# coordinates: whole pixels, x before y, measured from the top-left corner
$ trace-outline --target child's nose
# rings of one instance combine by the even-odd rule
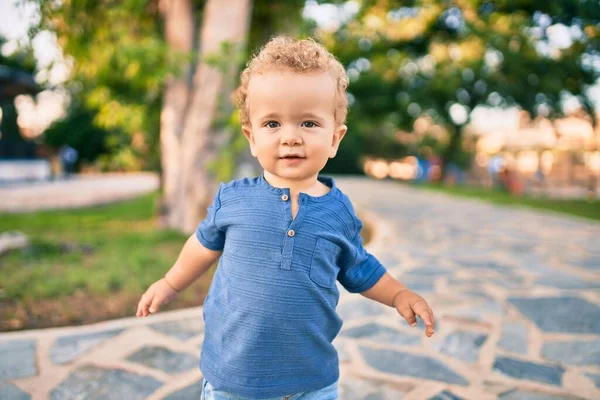
[[[297,129],[290,128],[283,131],[282,134],[281,140],[282,144],[285,144],[290,146],[303,143],[302,142],[302,137],[300,131],[299,133]]]

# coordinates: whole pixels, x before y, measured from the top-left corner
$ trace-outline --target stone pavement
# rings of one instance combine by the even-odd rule
[[[386,265],[390,273],[426,297],[436,314],[437,327],[433,338],[425,338],[422,327],[410,328],[393,309],[342,290],[338,310],[345,323],[336,341],[341,363],[340,399],[345,400],[497,399],[516,400],[600,399],[600,223],[522,209],[504,208],[429,191],[418,191],[398,184],[355,178],[337,178],[338,185],[349,194],[359,212],[373,223],[377,231],[368,249]],[[122,319],[86,326],[0,334],[0,399],[199,399],[201,375],[196,366],[203,337],[201,308],[195,308],[159,314],[145,319]]]

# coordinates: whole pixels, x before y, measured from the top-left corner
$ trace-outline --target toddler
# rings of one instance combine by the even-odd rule
[[[203,376],[202,396],[206,399],[274,399],[321,400],[338,399],[339,362],[332,342],[343,324],[336,311],[339,296],[336,280],[346,289],[396,309],[412,326],[416,326],[416,314],[424,320],[427,337],[435,333],[433,312],[424,299],[395,280],[378,260],[364,249],[360,233],[362,226],[348,197],[337,188],[334,179],[318,175],[329,158],[333,158],[347,130],[345,123],[348,104],[346,91],[348,79],[342,65],[321,45],[313,41],[278,37],[271,40],[248,64],[242,75],[237,94],[243,132],[254,155],[264,170],[260,177],[243,179],[221,184],[206,217],[187,240],[176,262],[163,278],[151,285],[140,300],[136,316],[143,317],[158,311],[160,306],[188,286],[220,258],[203,310],[205,329],[200,365]]]

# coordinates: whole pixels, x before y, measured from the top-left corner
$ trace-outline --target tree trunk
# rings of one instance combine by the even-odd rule
[[[160,225],[164,227],[178,228],[182,226],[181,197],[182,192],[181,159],[181,140],[187,106],[189,102],[191,87],[191,63],[187,63],[182,70],[175,76],[170,77],[166,82],[161,117],[160,140],[162,174],[161,178],[163,191],[159,213]],[[165,40],[172,54],[188,54],[193,50],[194,36],[194,24],[191,0],[162,0],[160,4],[165,19]]]
[[[249,27],[251,4],[251,0],[208,0],[205,6],[199,44],[201,52],[201,61],[194,76],[194,86],[189,111],[186,115],[182,138],[182,152],[179,161],[182,165],[182,191],[179,206],[183,216],[179,229],[187,233],[192,233],[199,221],[205,216],[207,208],[210,204],[216,188],[214,177],[208,171],[208,166],[217,159],[219,147],[219,132],[212,129],[214,117],[218,111],[220,96],[225,96],[229,101],[229,93],[222,93],[225,88],[231,87],[236,78],[236,68],[229,68],[226,73],[204,61],[207,56],[214,55],[230,57],[230,66],[235,62],[236,54],[220,55],[222,42],[227,42],[240,46],[245,45]]]

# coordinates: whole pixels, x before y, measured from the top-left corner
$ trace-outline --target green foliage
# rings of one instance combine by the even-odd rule
[[[58,149],[63,145],[67,144],[76,149],[79,154],[79,160],[89,163],[95,161],[99,155],[106,153],[108,150],[106,146],[105,139],[108,134],[107,130],[97,127],[94,123],[95,113],[85,108],[80,104],[70,108],[66,117],[53,123],[50,127],[46,129],[43,136],[44,142],[54,149]]]
[[[291,36],[295,36],[303,32],[305,33],[312,31],[308,27],[304,26],[301,12],[306,0],[287,0],[285,1],[253,1],[251,21],[248,44],[248,55],[255,53],[267,42],[269,38],[276,34],[286,34]]]
[[[471,154],[461,148],[463,129],[473,108],[482,105],[506,107],[516,105],[536,116],[556,117],[562,114],[561,101],[566,92],[576,96],[590,113],[592,106],[586,90],[599,77],[590,60],[598,53],[600,6],[595,2],[574,0],[564,1],[420,1],[364,0],[354,17],[342,22],[336,29],[319,29],[312,21],[302,20],[303,0],[254,3],[248,49],[245,54],[226,44],[221,53],[207,56],[205,61],[225,71],[240,65],[270,37],[278,33],[300,36],[315,36],[329,48],[347,68],[351,78],[350,92],[353,100],[348,119],[349,132],[336,157],[326,168],[332,171],[359,171],[360,155],[394,158],[419,153],[419,147],[432,146],[447,161],[469,166]],[[169,50],[164,42],[162,20],[156,0],[130,0],[122,2],[78,0],[64,3],[39,1],[43,17],[39,29],[50,29],[56,33],[64,51],[76,60],[72,81],[78,83],[86,110],[95,110],[94,123],[106,131],[107,167],[159,168],[159,134],[163,84],[167,77],[181,72],[184,64],[197,61],[198,54],[178,54]],[[228,93],[234,88],[225,88],[211,131],[225,130],[223,161],[214,164],[219,176],[230,174],[244,142],[234,118]],[[427,131],[413,144],[397,143],[398,131],[412,132],[415,119],[424,115],[443,127],[452,140],[443,140]],[[548,26],[562,22],[574,32],[582,32],[570,46],[547,52]],[[454,119],[451,110],[458,107],[466,111],[466,119]],[[194,12],[200,22],[204,1],[196,1]],[[131,144],[138,135],[144,136],[144,146],[137,148]],[[437,137],[435,145],[426,143],[428,137]],[[341,7],[345,1],[332,1]]]
[[[317,29],[316,36],[345,64],[351,79],[349,90],[354,100],[348,119],[361,122],[358,134],[364,137],[365,144],[371,141],[384,145],[369,147],[378,156],[385,156],[394,141],[392,131],[404,130],[411,131],[416,118],[424,114],[446,129],[451,138],[440,153],[446,163],[452,161],[468,166],[468,154],[461,149],[461,138],[464,126],[469,123],[470,112],[479,105],[498,107],[518,106],[535,116],[540,115],[551,117],[563,114],[560,98],[567,92],[578,97],[590,113],[591,103],[586,89],[598,79],[598,69],[591,67],[591,57],[598,54],[600,7],[596,1],[513,1],[509,2],[471,1],[412,1],[372,0],[361,2],[358,13],[334,29]],[[548,51],[548,27],[562,22],[574,32],[582,33],[567,47]],[[461,119],[451,113],[452,108],[465,110],[467,118]],[[395,152],[397,157],[415,150],[398,148]],[[344,1],[321,2],[343,7]]]
[[[103,130],[107,152],[103,159],[105,167],[110,168],[157,169],[159,164],[158,148],[163,85],[168,73],[177,73],[184,60],[189,59],[190,55],[170,54],[163,40],[161,18],[156,1],[140,0],[129,0],[125,2],[76,0],[64,3],[38,1],[42,16],[39,29],[48,29],[55,32],[64,53],[75,60],[69,85],[76,89],[74,96],[83,101],[77,110],[71,110],[71,116],[81,112],[88,117],[93,114],[95,127],[79,128],[80,133]],[[135,140],[145,143],[137,148],[134,144]],[[90,123],[82,117],[81,123]]]
[[[0,65],[8,66],[27,73],[34,74],[37,70],[37,63],[31,46],[26,46],[18,49],[13,53],[8,55],[4,55],[0,51]],[[0,50],[7,42],[6,38],[0,36]]]
[[[106,169],[160,169],[159,141],[163,86],[168,77],[180,74],[188,63],[198,64],[198,53],[182,54],[169,49],[163,37],[163,21],[156,0],[129,0],[125,2],[76,0],[61,4],[37,1],[42,11],[42,21],[38,29],[49,29],[56,32],[64,52],[74,59],[75,63],[71,83],[83,101],[82,109],[89,115],[94,114],[94,127],[89,130],[103,130],[107,152],[100,157],[100,165]],[[224,43],[218,53],[205,55],[203,61],[225,73],[238,70],[246,61],[250,52],[263,43],[270,36],[281,30],[292,30],[301,18],[302,0],[279,3],[255,2],[253,9],[253,20],[248,51],[243,51],[233,43]],[[220,159],[210,168],[220,177],[230,177],[243,150],[243,137],[234,117],[229,92],[234,88],[225,88],[219,99],[217,110],[211,125],[211,133],[224,136]],[[205,1],[193,1],[194,20],[201,21]],[[133,139],[141,134],[144,138],[144,148],[136,148]]]

